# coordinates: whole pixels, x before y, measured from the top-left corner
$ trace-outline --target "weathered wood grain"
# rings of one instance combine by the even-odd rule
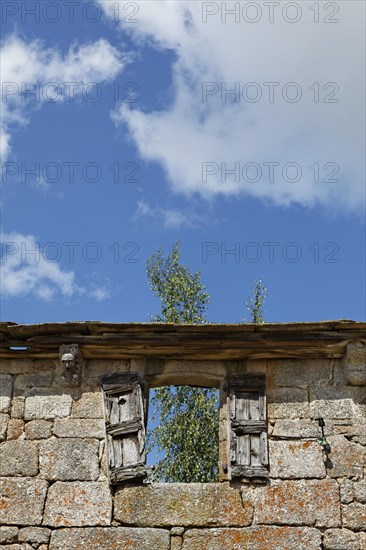
[[[107,451],[110,483],[116,483],[120,481],[146,475],[146,470],[142,469],[146,461],[145,442],[146,436],[145,431],[146,413],[142,394],[143,388],[136,373],[121,373],[121,374],[105,377],[102,384],[104,400],[107,440]]]
[[[252,376],[243,375],[233,377],[228,380],[229,391],[230,429],[230,450],[231,474],[232,478],[255,477],[261,478],[268,477],[268,471],[266,467],[268,463],[267,432],[266,414],[265,385],[265,379],[264,375]]]
[[[347,343],[353,340],[360,340],[366,342],[366,323],[345,320],[313,323],[269,323],[261,325],[245,324],[235,324],[178,325],[159,323],[145,323],[127,324],[92,322],[52,323],[36,325],[18,325],[6,322],[0,323],[0,358],[38,358],[57,359],[60,344],[78,343],[84,359],[95,358],[115,359],[146,357],[201,359],[282,358],[339,358],[343,356]]]

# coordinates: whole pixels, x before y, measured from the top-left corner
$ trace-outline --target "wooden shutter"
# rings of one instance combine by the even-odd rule
[[[137,374],[130,373],[111,376],[103,379],[103,388],[106,430],[106,443],[110,482],[114,484],[122,481],[146,478],[146,430],[147,408],[147,387],[142,383]]]
[[[232,377],[229,381],[230,440],[231,478],[259,478],[268,476],[268,451],[265,390],[265,376],[244,376]]]

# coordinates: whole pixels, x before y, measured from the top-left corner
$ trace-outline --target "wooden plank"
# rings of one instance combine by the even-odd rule
[[[137,435],[138,443],[138,447],[140,456],[140,460],[144,462],[146,461],[146,434],[144,429],[142,429],[138,431]]]
[[[236,464],[237,460],[237,456],[236,439],[236,433],[233,431],[231,431],[230,438],[230,460],[231,464]]]
[[[132,391],[131,391],[121,394],[123,395],[118,396],[119,414],[119,423],[129,421],[137,419],[136,418],[134,403],[134,395]]]
[[[104,415],[105,421],[106,423],[110,421],[109,411],[109,407],[108,402],[109,402],[107,394],[102,390],[102,396],[104,408]]]
[[[125,384],[103,384],[103,387],[104,391],[108,392],[109,395],[117,394],[125,392],[133,391],[134,385],[134,383],[127,383]]]
[[[147,473],[145,464],[141,463],[129,468],[124,467],[115,469],[111,471],[109,476],[110,482],[114,484],[125,481],[130,481],[136,479],[141,479],[146,477]]]
[[[0,321],[0,330],[8,334],[22,334],[37,333],[42,334],[51,333],[56,329],[60,327],[66,331],[83,332],[89,334],[101,334],[109,332],[115,333],[122,327],[127,331],[143,331],[147,329],[156,332],[163,331],[168,328],[177,332],[182,329],[182,325],[171,323],[159,323],[155,322],[141,323],[136,322],[132,323],[114,323],[99,321],[75,321],[64,323],[43,323],[30,325],[20,324],[9,321]],[[229,323],[222,324],[212,323],[206,325],[188,324],[183,325],[184,330],[190,330],[195,331],[202,326],[206,331],[211,331],[220,328],[228,330],[237,330],[241,332],[251,331],[255,330],[256,332],[296,329],[303,326],[306,331],[311,331],[318,327],[327,331],[351,329],[355,327],[366,327],[365,323],[361,321],[356,321],[345,319],[338,320],[329,320],[313,322],[302,322],[280,323],[247,324]]]
[[[235,349],[231,346],[219,347],[215,345],[209,349],[200,348],[194,349],[187,344],[183,346],[161,347],[153,349],[143,346],[141,348],[119,347],[82,346],[82,354],[85,360],[96,359],[111,360],[153,358],[179,360],[183,358],[189,360],[240,360],[245,359],[256,360],[261,359],[266,360],[281,359],[340,359],[344,357],[346,341],[341,346],[327,346],[314,348],[294,347],[288,349],[278,346],[265,350],[261,347],[257,348],[242,346]],[[24,351],[0,350],[0,359],[8,360],[39,359],[57,361],[59,356],[58,347],[48,350],[43,349]],[[357,340],[361,340],[360,336]]]
[[[177,325],[176,330],[172,330],[170,324],[162,324],[159,331],[152,330],[148,324],[142,325],[137,329],[128,329],[124,324],[116,325],[115,332],[106,332],[98,334],[83,334],[77,331],[68,331],[67,327],[55,326],[53,330],[49,335],[37,334],[30,328],[29,334],[7,334],[3,333],[2,342],[22,342],[26,341],[30,344],[59,344],[61,340],[71,335],[77,344],[87,341],[93,343],[99,343],[103,341],[108,341],[116,345],[121,342],[158,341],[167,341],[172,340],[176,343],[188,339],[192,341],[200,342],[204,339],[207,343],[214,340],[219,341],[223,338],[234,341],[244,337],[249,341],[260,342],[265,345],[272,340],[293,340],[304,341],[308,340],[319,341],[337,341],[349,338],[350,334],[365,339],[366,324],[362,323],[358,326],[349,327],[349,330],[324,330],[320,325],[316,326],[310,331],[304,322],[296,326],[272,325],[257,327],[249,327],[245,330],[239,325],[194,325]]]
[[[231,467],[231,474],[232,478],[237,478],[241,479],[250,478],[268,478],[268,470],[262,467],[257,467],[241,465],[236,465]]]
[[[258,434],[253,434],[247,437],[250,437],[250,465],[254,467],[257,467],[262,465],[261,460],[261,454],[260,435]]]
[[[137,400],[136,404],[138,411],[139,416],[141,419],[141,427],[138,433],[138,444],[140,456],[140,459],[146,461],[145,445],[146,447],[146,438],[145,423],[148,417],[147,414],[147,405],[145,409],[145,404],[148,399],[148,395],[145,391],[146,399],[144,404],[143,389],[140,385],[137,389]]]
[[[234,392],[231,392],[229,396],[229,412],[230,418],[231,420],[236,418],[236,397]]]
[[[117,436],[126,435],[137,432],[143,428],[141,421],[134,419],[135,420],[120,422],[119,424],[109,425],[106,426],[106,430],[109,435],[113,436]]]
[[[137,436],[138,435],[131,435],[123,439],[122,461],[122,465],[125,467],[130,466],[134,466],[140,462],[139,442]]]
[[[112,438],[112,442],[113,462],[113,468],[117,468],[123,465],[123,453],[122,449],[123,445],[123,440],[119,438]]]
[[[248,417],[252,420],[259,420],[260,416],[259,405],[259,394],[256,392],[254,395],[254,391],[252,397],[249,401],[250,416]]]
[[[267,434],[266,432],[262,432],[260,436],[260,449],[261,463],[263,466],[267,466],[269,462],[268,453],[268,445]]]
[[[250,419],[250,394],[242,392],[236,392],[236,413],[235,418],[238,419]]]
[[[162,359],[186,359],[199,360],[214,359],[218,360],[249,359],[299,359],[312,358],[316,359],[337,358],[343,358],[347,341],[335,346],[331,346],[325,343],[323,347],[303,346],[297,345],[285,347],[284,345],[274,345],[266,349],[261,346],[256,347],[247,343],[243,343],[232,345],[228,342],[213,344],[211,348],[203,345],[195,347],[187,342],[179,345],[170,345],[153,347],[144,345],[119,347],[106,344],[102,346],[97,345],[93,346],[87,345],[80,346],[84,359],[126,359],[146,357],[156,357]],[[0,359],[45,359],[58,360],[58,345],[49,349],[41,347],[37,350],[32,348],[27,351],[0,350]],[[66,339],[63,343],[70,341]]]
[[[343,356],[347,342],[358,340],[366,342],[366,323],[345,320],[313,323],[269,323],[261,325],[210,325],[181,325],[148,323],[144,324],[134,323],[127,324],[90,322],[52,323],[36,325],[18,325],[7,322],[1,323],[0,328],[1,332],[0,357],[14,359],[37,358],[58,359],[58,347],[64,343],[79,343],[84,358],[122,358],[154,356],[159,357],[202,359],[215,357],[223,359],[258,358],[338,358]],[[24,350],[11,350],[11,346],[29,348]]]
[[[260,433],[267,429],[267,425],[265,421],[259,420],[236,420],[232,422],[232,428],[237,434],[254,433]]]
[[[249,466],[251,463],[251,444],[250,440],[251,436],[249,435],[240,435],[236,434],[236,459],[235,463],[239,465],[245,465]]]
[[[260,393],[259,396],[259,419],[265,421],[267,416],[266,409],[266,396],[263,394],[265,393]]]
[[[111,425],[117,425],[121,422],[120,415],[120,407],[118,402],[119,398],[118,396],[108,396],[108,407],[109,405],[108,414],[109,420]]]
[[[137,385],[136,385],[132,394],[131,399],[131,412],[134,416],[135,417],[139,418],[143,417],[143,408],[141,405],[140,394],[141,396],[141,388]]]
[[[236,401],[235,414],[235,418],[238,419],[249,419],[249,405],[248,400],[244,397],[242,393],[237,392],[235,396]]]
[[[106,440],[106,444],[107,462],[109,467],[112,468],[113,468],[115,464],[114,461],[113,440],[113,438],[111,436],[107,435]]]

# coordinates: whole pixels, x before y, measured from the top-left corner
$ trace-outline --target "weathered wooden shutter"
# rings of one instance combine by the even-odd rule
[[[268,451],[265,390],[265,376],[253,376],[246,375],[229,378],[230,439],[231,478],[262,478],[268,476]]]
[[[103,379],[103,387],[106,429],[106,443],[110,482],[114,484],[122,481],[146,478],[146,429],[148,389],[134,372],[110,376]]]

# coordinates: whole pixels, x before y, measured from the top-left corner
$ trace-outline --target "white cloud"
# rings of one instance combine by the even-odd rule
[[[79,295],[87,295],[99,301],[110,297],[109,289],[94,284],[89,288],[82,287],[77,283],[74,271],[66,271],[62,269],[59,263],[50,260],[43,252],[35,236],[22,234],[15,232],[5,233],[1,234],[1,246],[2,250],[1,259],[1,291],[4,298],[31,296],[46,301],[50,301],[59,297],[69,298]]]
[[[152,223],[157,224],[165,229],[171,229],[194,228],[207,224],[207,220],[205,216],[201,215],[190,209],[186,209],[153,207],[143,200],[139,200],[134,217],[135,222],[143,221],[146,225],[146,220],[150,220]]]
[[[1,288],[4,297],[10,297],[28,295],[33,295],[44,300],[51,300],[58,294],[66,297],[70,297],[81,290],[77,285],[75,281],[75,275],[73,271],[63,271],[57,263],[52,263],[44,258],[35,237],[31,235],[24,235],[14,232],[2,234]]]
[[[64,101],[66,97],[70,102],[85,92],[85,86],[92,83],[97,84],[115,78],[123,69],[129,59],[128,55],[123,55],[103,39],[90,43],[80,45],[74,43],[63,56],[56,48],[48,48],[39,39],[27,42],[15,34],[11,34],[2,42],[0,54],[1,64],[2,100],[2,116],[0,142],[0,150],[3,162],[7,159],[11,151],[11,135],[16,126],[27,124],[30,114],[35,108],[39,108],[45,101]],[[35,89],[36,94],[24,93]]]
[[[102,301],[111,297],[111,293],[109,288],[103,287],[94,287],[90,292],[90,296],[93,298],[98,301]]]
[[[364,3],[352,0],[338,3],[285,3],[295,6],[284,12],[284,3],[275,3],[274,22],[269,22],[269,3],[165,1],[150,0],[138,3],[137,24],[121,19],[121,27],[138,42],[144,42],[162,50],[171,50],[177,55],[172,65],[175,100],[165,111],[145,112],[123,104],[114,115],[116,123],[126,123],[142,158],[162,164],[174,191],[190,195],[197,193],[205,197],[248,194],[282,205],[297,203],[306,206],[320,204],[350,211],[358,211],[364,203],[364,104],[363,99],[364,57],[363,40]],[[221,86],[233,90],[237,82],[240,92],[239,102],[235,102],[232,95],[221,101]],[[224,5],[228,10],[238,6],[238,23],[232,14],[222,23]],[[202,83],[212,83],[214,93],[202,101]],[[257,163],[263,175],[255,182],[254,166],[246,173],[247,163]],[[203,22],[202,12],[206,6],[218,12]],[[108,15],[116,0],[99,0]],[[238,181],[223,171],[224,166],[228,169],[239,169]],[[271,162],[276,162],[273,184],[268,181]],[[299,182],[289,181],[296,178],[290,162],[298,163]],[[290,23],[284,19],[294,19],[296,14],[302,13],[298,22]],[[204,178],[202,173],[206,168],[215,173]],[[253,20],[256,15],[260,18],[257,23],[246,22],[244,17]],[[295,103],[290,100],[301,92],[301,99]],[[250,102],[257,93],[263,96],[256,102]],[[269,101],[271,86],[274,94],[274,102]],[[248,4],[258,6],[243,12]],[[327,177],[340,182],[326,182]],[[125,14],[120,0],[121,14]]]
[[[153,213],[153,209],[143,200],[139,200],[141,201],[138,201],[137,209],[135,215],[135,219],[138,219],[143,217],[152,215]]]
[[[189,216],[187,217],[184,212],[174,209],[168,209],[161,212],[163,213],[164,227],[172,229],[178,229],[186,226],[190,227],[192,224],[192,220]]]

